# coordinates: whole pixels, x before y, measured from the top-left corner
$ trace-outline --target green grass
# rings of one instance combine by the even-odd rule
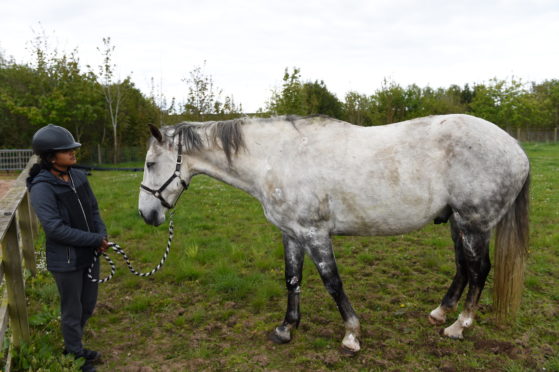
[[[87,346],[104,352],[106,362],[98,371],[148,366],[156,370],[196,371],[201,370],[261,370],[438,371],[496,371],[559,370],[559,145],[530,144],[525,146],[532,163],[532,187],[531,244],[522,309],[517,319],[508,326],[495,325],[491,313],[492,273],[489,278],[474,327],[466,331],[464,341],[454,341],[439,337],[437,328],[427,323],[427,314],[441,301],[454,273],[454,258],[448,225],[430,225],[412,234],[388,237],[335,237],[334,244],[338,264],[347,293],[362,321],[362,351],[351,359],[338,351],[344,331],[341,319],[334,303],[327,293],[311,261],[306,260],[302,290],[302,321],[290,345],[273,345],[265,337],[283,319],[286,303],[283,272],[283,254],[280,231],[265,220],[260,204],[245,193],[203,176],[196,177],[179,203],[175,217],[176,233],[169,259],[161,271],[148,279],[136,278],[130,274],[119,256],[114,258],[119,268],[113,280],[101,286],[97,311],[89,323],[85,339]],[[137,199],[142,173],[94,172],[90,179],[112,239],[126,250],[137,268],[148,271],[159,261],[167,240],[166,225],[157,228],[144,224],[137,214]],[[73,368],[69,362],[57,357],[62,347],[54,282],[48,273],[42,273],[27,282],[33,343],[22,351],[39,356],[52,364]]]

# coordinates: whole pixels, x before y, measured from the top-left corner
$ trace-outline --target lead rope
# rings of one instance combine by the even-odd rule
[[[165,262],[168,256],[174,234],[173,212],[170,213],[169,230],[169,236],[165,252],[158,265],[149,272],[141,273],[135,270],[131,264],[129,258],[121,247],[115,243],[110,243],[109,247],[117,253],[123,256],[129,269],[132,274],[142,277],[150,276],[159,271]],[[105,253],[101,253],[111,266],[111,273],[103,279],[94,278],[92,274],[92,270],[94,267],[100,253],[95,252],[92,264],[91,265],[88,270],[88,277],[93,282],[104,283],[110,280],[115,273],[116,269],[115,265],[111,258]]]

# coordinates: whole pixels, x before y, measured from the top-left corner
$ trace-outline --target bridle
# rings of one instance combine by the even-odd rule
[[[172,206],[163,198],[162,193],[166,188],[175,178],[179,178],[180,181],[183,187],[181,193],[187,189],[188,189],[188,184],[184,180],[180,178],[180,170],[182,163],[182,137],[180,132],[179,137],[178,152],[175,171],[163,185],[157,190],[152,189],[142,184],[139,186],[144,190],[148,192],[161,201],[161,204],[168,209],[173,209],[174,205]],[[180,197],[180,194],[178,199],[177,197],[177,202]]]

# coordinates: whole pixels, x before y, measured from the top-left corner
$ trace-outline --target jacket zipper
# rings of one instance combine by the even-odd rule
[[[75,186],[73,179],[70,173],[67,174],[69,175],[71,182],[71,188],[75,194],[81,209],[88,231],[89,232],[91,232],[87,219],[83,206],[76,189]],[[67,251],[67,261],[69,265],[70,263],[70,249],[68,246]]]
[[[69,174],[72,185],[71,187],[76,196],[77,199],[85,221],[88,231],[89,232],[91,232],[87,219],[83,206],[76,189],[74,184],[73,179],[70,173]]]

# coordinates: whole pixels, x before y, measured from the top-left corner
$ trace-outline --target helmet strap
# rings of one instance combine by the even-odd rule
[[[51,169],[52,169],[57,172],[59,173],[59,177],[66,175],[70,174],[69,173],[69,171],[70,167],[68,167],[66,171],[61,170],[54,166],[54,164],[53,164]]]

